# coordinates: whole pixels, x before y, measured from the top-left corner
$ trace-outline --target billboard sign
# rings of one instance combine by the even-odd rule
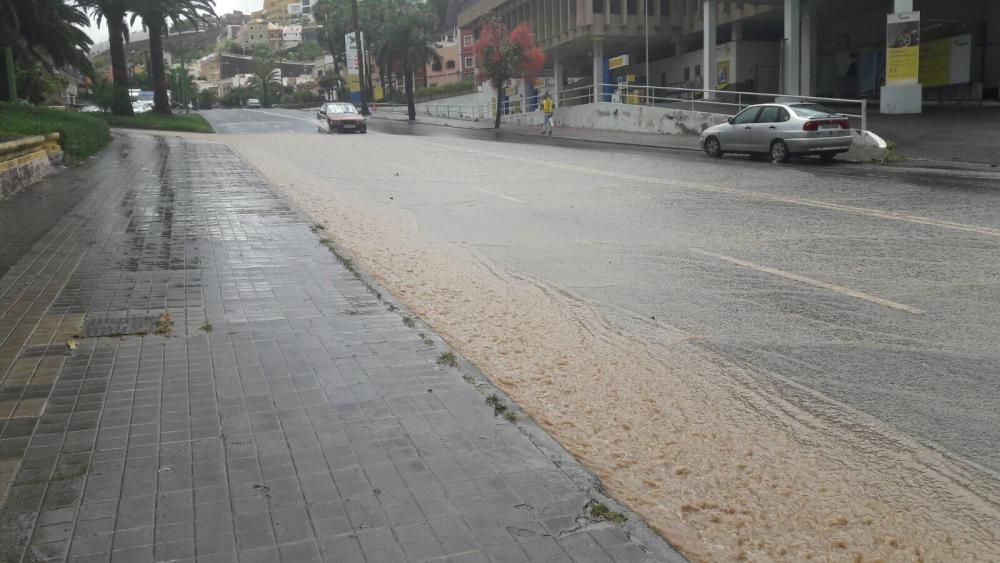
[[[887,20],[886,85],[917,84],[919,76],[920,42],[920,11],[888,14]]]
[[[932,87],[966,83],[971,82],[972,38],[969,34],[929,41],[922,43],[919,63],[921,84],[926,87]]]
[[[345,43],[346,59],[347,73],[350,75],[359,75],[359,51],[354,32],[352,32],[345,35]]]

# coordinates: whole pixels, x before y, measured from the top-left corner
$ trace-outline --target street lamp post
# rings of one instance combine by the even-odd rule
[[[644,26],[645,52],[644,63],[645,61],[646,92],[647,104],[651,96],[650,83],[649,49],[649,0],[644,0],[645,21]]]
[[[179,46],[181,62],[181,74],[178,87],[179,92],[178,97],[184,107],[185,113],[189,113],[189,106],[184,100],[184,84],[186,81],[187,75],[183,44],[183,29],[178,33],[179,37]]]

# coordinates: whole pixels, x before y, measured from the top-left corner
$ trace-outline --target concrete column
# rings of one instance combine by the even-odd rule
[[[598,86],[604,82],[604,69],[606,64],[604,56],[603,41],[599,37],[593,41],[593,80],[595,101],[606,101],[603,88]]]
[[[743,31],[744,27],[742,21],[738,21],[731,24],[731,37],[732,41],[738,41],[743,39]]]
[[[555,4],[555,0],[544,0],[543,4],[544,8],[543,12],[543,16],[545,20],[545,40],[551,40],[556,23],[553,11],[553,5]]]
[[[556,5],[556,9],[558,13],[558,25],[556,29],[554,41],[559,40],[566,31],[569,24],[568,19],[569,13],[567,0],[557,0]]]
[[[801,38],[800,28],[801,20],[801,0],[784,0],[784,36],[782,61],[783,67],[782,78],[783,76],[782,93],[790,95],[800,95],[800,72]]]
[[[800,89],[800,94],[810,96],[815,95],[817,48],[818,39],[817,24],[817,8],[818,0],[803,0],[801,27]]]
[[[717,90],[716,59],[717,25],[717,0],[703,0],[703,21],[704,25],[703,42],[703,54],[702,73],[704,93],[704,99],[714,97],[708,90]]]
[[[531,20],[531,34],[535,36],[536,42],[542,35],[542,19],[538,17],[539,10],[539,6],[542,2],[542,0],[528,0],[528,19]]]
[[[561,62],[560,57],[558,52],[552,52],[554,80],[554,87],[551,95],[556,104],[559,105],[560,97],[559,99],[559,94],[563,87],[563,68]]]

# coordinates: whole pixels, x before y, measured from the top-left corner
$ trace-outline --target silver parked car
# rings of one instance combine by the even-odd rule
[[[774,162],[787,162],[793,155],[817,154],[825,161],[830,161],[838,154],[848,151],[852,144],[852,135],[848,118],[820,105],[813,103],[776,103],[751,106],[734,116],[729,118],[728,122],[708,128],[701,135],[701,146],[709,156],[720,157],[725,153],[744,153],[754,155],[768,155]]]

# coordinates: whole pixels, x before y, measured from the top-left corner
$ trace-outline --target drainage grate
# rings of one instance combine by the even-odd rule
[[[157,329],[160,315],[153,316],[137,316],[87,319],[84,323],[82,334],[83,338],[94,337],[117,336],[145,333],[143,334],[153,334]]]

